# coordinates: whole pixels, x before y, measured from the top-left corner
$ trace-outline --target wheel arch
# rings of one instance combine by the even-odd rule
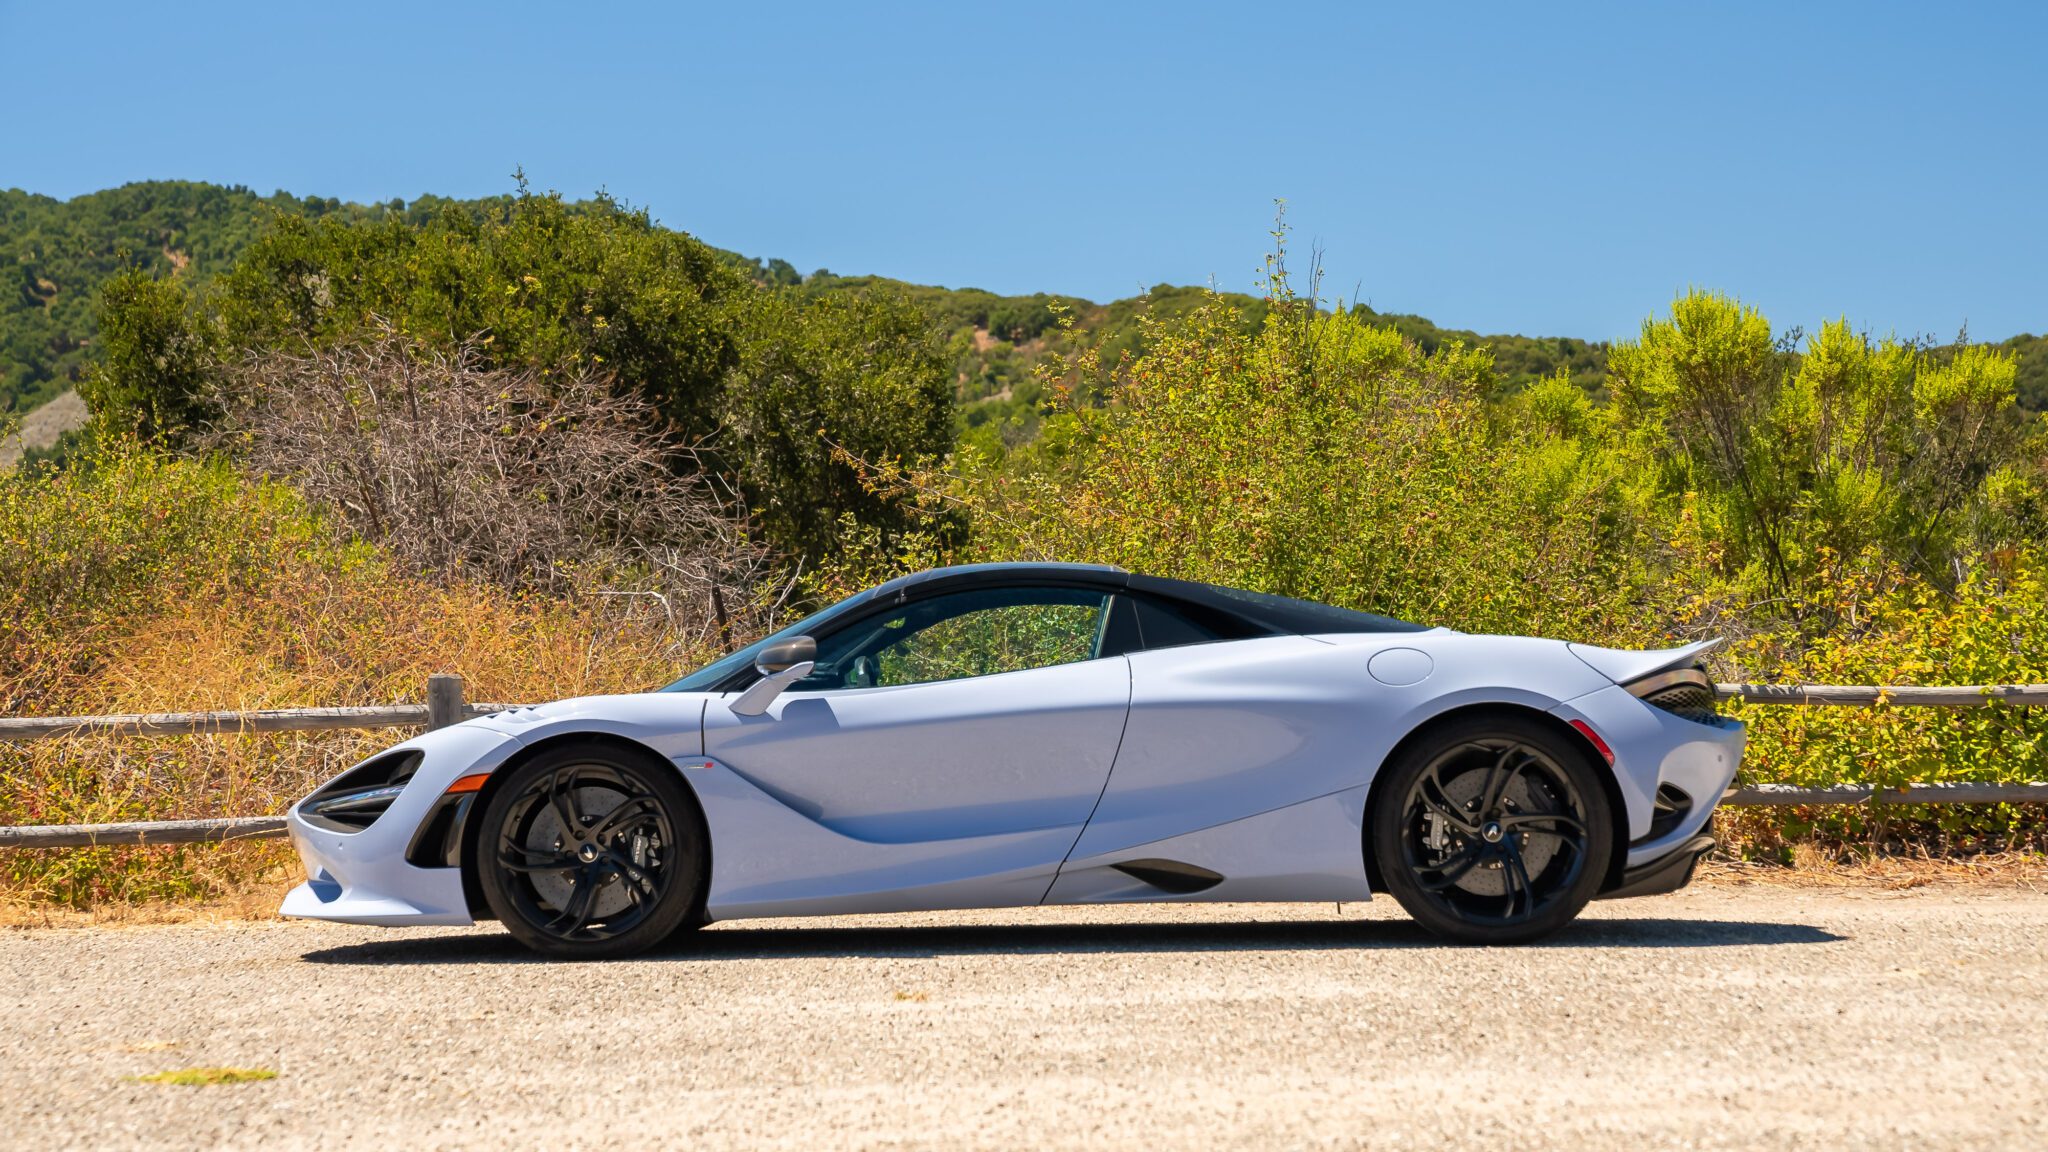
[[[1615,846],[1599,891],[1605,892],[1619,883],[1626,863],[1628,842],[1627,811],[1613,767],[1585,735],[1551,713],[1522,704],[1498,701],[1485,701],[1462,705],[1430,717],[1413,728],[1393,746],[1375,770],[1364,807],[1361,844],[1370,891],[1380,893],[1387,891],[1369,840],[1378,806],[1385,801],[1386,766],[1448,726],[1478,718],[1495,717],[1529,721],[1541,726],[1581,752],[1593,766],[1609,804]]]
[[[492,771],[475,798],[463,826],[460,863],[463,894],[473,920],[496,919],[483,894],[478,872],[482,815],[516,769],[546,753],[569,744],[595,745],[644,762],[648,767],[664,769],[682,775],[672,760],[644,743],[625,736],[603,731],[574,730],[553,734],[523,747]],[[699,905],[709,892],[714,856],[708,824],[695,788],[685,781],[683,791],[691,800],[690,818],[695,822],[700,843],[704,845],[704,875]],[[703,913],[701,906],[694,913],[701,920]]]

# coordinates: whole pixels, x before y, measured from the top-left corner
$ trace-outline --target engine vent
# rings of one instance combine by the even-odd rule
[[[1665,670],[1629,683],[1625,687],[1630,692],[1647,703],[1688,720],[1711,724],[1717,717],[1717,693],[1704,667],[1696,665],[1686,668]]]

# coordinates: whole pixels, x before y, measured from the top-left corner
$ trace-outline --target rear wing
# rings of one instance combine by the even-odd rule
[[[1594,670],[1618,684],[1625,684],[1667,669],[1688,667],[1706,654],[1725,643],[1720,637],[1677,648],[1646,650],[1624,650],[1573,643],[1566,645],[1571,652]]]

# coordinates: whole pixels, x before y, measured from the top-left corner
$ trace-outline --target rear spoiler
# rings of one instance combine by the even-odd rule
[[[1716,638],[1677,648],[1650,650],[1626,650],[1571,643],[1566,645],[1572,653],[1593,669],[1618,684],[1625,684],[1670,668],[1689,666],[1707,653],[1721,646],[1723,639]]]

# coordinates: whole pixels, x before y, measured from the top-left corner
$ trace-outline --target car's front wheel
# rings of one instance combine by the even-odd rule
[[[482,815],[475,859],[481,888],[493,912],[515,938],[543,954],[567,958],[603,958],[629,955],[661,942],[698,915],[708,868],[701,818],[693,798],[672,767],[596,742],[555,747],[516,768],[495,790]]]
[[[1610,804],[1594,764],[1584,751],[1542,723],[1513,717],[1481,717],[1451,724],[1387,764],[1373,816],[1371,849],[1383,884],[1414,919],[1436,934],[1467,943],[1508,944],[1529,941],[1554,932],[1578,914],[1597,891],[1608,868],[1615,841]]]

